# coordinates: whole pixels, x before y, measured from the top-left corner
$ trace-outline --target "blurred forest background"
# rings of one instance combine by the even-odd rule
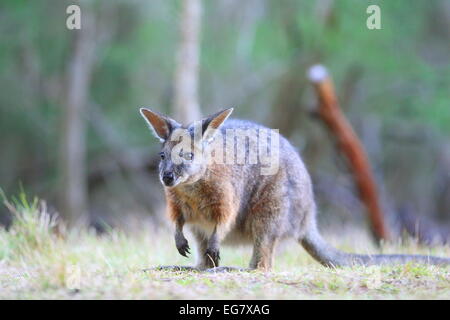
[[[230,106],[235,106],[234,117],[250,119],[280,130],[301,152],[313,178],[321,224],[348,223],[365,226],[365,215],[345,160],[339,153],[330,134],[314,114],[317,102],[313,89],[306,76],[309,65],[323,63],[332,74],[341,106],[366,149],[374,171],[382,205],[392,229],[399,233],[402,228],[419,220],[446,239],[450,220],[450,0],[415,1],[407,0],[384,1],[344,0],[231,0],[199,1],[153,0],[49,1],[3,0],[0,5],[0,187],[9,195],[17,194],[23,186],[26,193],[46,200],[53,210],[69,220],[83,220],[101,231],[106,226],[132,228],[146,221],[165,225],[163,190],[157,176],[158,141],[152,137],[138,111],[143,105],[186,121]],[[368,30],[366,9],[372,3],[381,7],[382,30]],[[66,7],[77,3],[81,8],[81,30],[68,30]],[[7,226],[11,218],[6,208],[0,208],[0,222]],[[194,77],[183,80],[183,72]]]

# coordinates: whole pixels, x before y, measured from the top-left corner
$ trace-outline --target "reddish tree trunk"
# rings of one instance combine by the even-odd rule
[[[347,159],[350,165],[356,185],[359,191],[361,199],[367,208],[371,225],[372,231],[377,240],[385,239],[389,239],[389,233],[387,228],[382,210],[379,203],[377,190],[368,158],[362,145],[351,126],[343,114],[340,108],[334,91],[334,87],[331,79],[328,75],[326,70],[323,66],[318,65],[311,67],[309,76],[310,80],[314,85],[319,101],[318,115],[330,130],[336,138],[338,146]]]

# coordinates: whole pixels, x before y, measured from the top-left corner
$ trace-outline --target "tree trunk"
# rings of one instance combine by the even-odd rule
[[[202,9],[201,0],[183,0],[180,27],[180,41],[176,61],[174,103],[174,116],[176,120],[186,124],[199,119],[201,115],[198,99],[198,84],[199,62],[200,40],[201,14]]]
[[[78,224],[86,222],[88,208],[87,197],[86,157],[85,132],[86,109],[92,70],[94,61],[95,38],[94,16],[87,5],[82,11],[82,25],[80,30],[67,31],[72,34],[72,52],[67,68],[63,106],[61,135],[59,164],[61,177],[60,196],[61,214],[70,225]]]
[[[362,201],[365,205],[368,211],[371,228],[373,234],[378,241],[382,239],[389,240],[389,235],[382,210],[379,201],[378,194],[369,161],[362,145],[340,108],[334,91],[334,87],[326,69],[323,66],[317,65],[310,68],[309,79],[315,86],[319,102],[319,107],[318,114],[336,138],[339,147],[341,151],[346,157],[349,162]]]

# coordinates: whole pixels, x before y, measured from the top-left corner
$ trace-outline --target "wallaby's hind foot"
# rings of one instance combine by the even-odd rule
[[[281,213],[276,213],[273,207],[275,207],[281,210],[285,204],[281,203],[278,201],[273,201],[263,212],[259,212],[259,219],[254,221],[254,224],[252,228],[253,238],[253,252],[249,267],[252,269],[257,269],[266,272],[271,270],[273,265],[275,247],[279,237],[277,228],[281,223],[279,220]]]
[[[197,243],[198,257],[197,268],[201,270],[205,270],[207,269],[219,267],[220,257],[219,243],[216,232],[213,233],[209,238],[209,239],[205,237],[205,235],[198,231],[194,231],[193,233]]]
[[[220,253],[218,249],[210,248],[208,248],[205,253],[206,259],[209,259],[212,265],[219,266],[220,257]]]
[[[207,241],[207,246],[205,254],[207,260],[208,258],[214,267],[218,267],[220,259],[219,238],[217,234],[217,229],[215,228],[212,234]]]
[[[277,240],[275,236],[265,234],[261,237],[257,237],[254,244],[252,257],[250,263],[250,269],[256,269],[267,272],[271,270],[273,265],[274,250]]]

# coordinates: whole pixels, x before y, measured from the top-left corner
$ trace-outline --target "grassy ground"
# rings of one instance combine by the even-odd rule
[[[54,232],[55,224],[36,203],[30,205],[22,198],[11,209],[15,211],[16,219],[11,231],[0,230],[0,299],[201,299],[450,299],[450,269],[421,265],[413,265],[386,267],[358,267],[334,269],[324,268],[312,260],[297,243],[287,243],[281,246],[277,256],[275,270],[270,273],[253,272],[212,274],[179,272],[143,271],[147,267],[171,264],[193,264],[193,258],[185,259],[177,253],[172,238],[165,232],[136,232],[131,235],[116,231],[101,237],[87,231],[72,232],[61,235]],[[341,232],[341,237],[327,237],[333,244],[342,249],[361,252],[378,252],[362,232]],[[411,241],[407,244],[390,244],[382,247],[383,252],[417,253],[450,256],[450,247],[423,248]],[[250,258],[250,248],[223,248],[222,261],[225,265],[246,266]]]

